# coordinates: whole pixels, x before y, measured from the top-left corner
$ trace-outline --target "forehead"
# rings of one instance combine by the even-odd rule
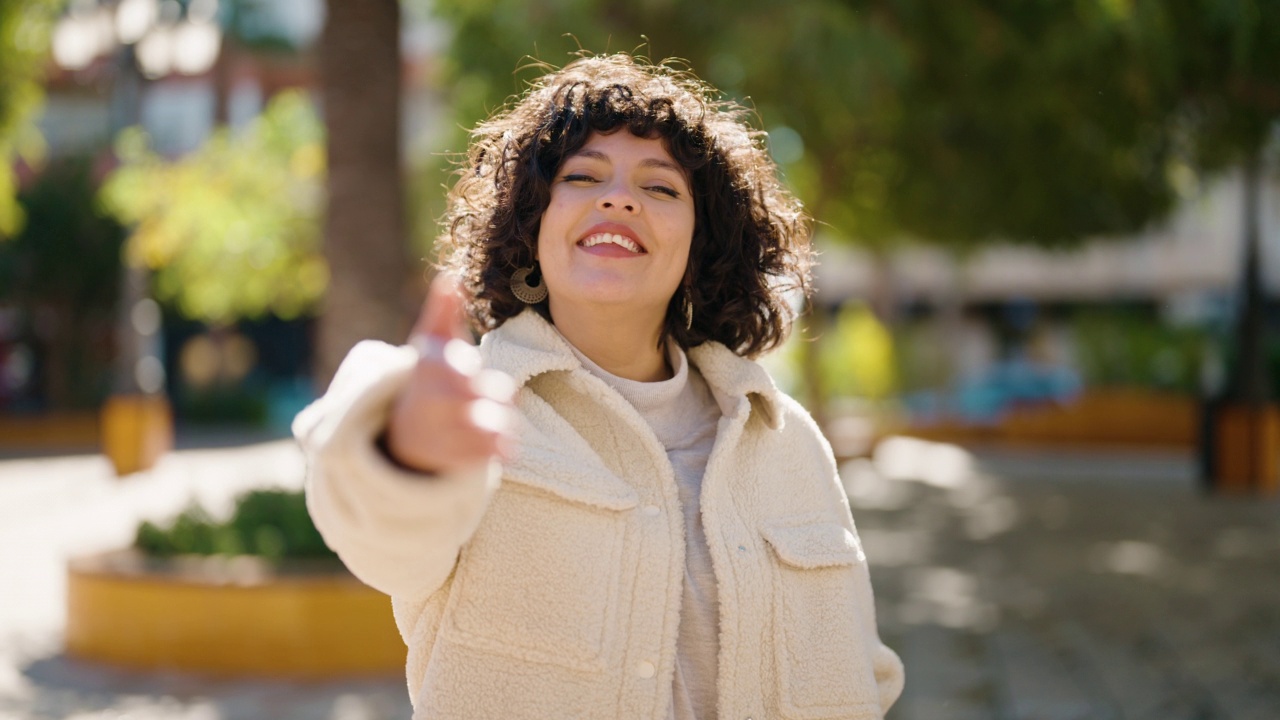
[[[667,149],[665,141],[660,138],[639,137],[623,130],[607,134],[593,132],[582,147],[569,158],[582,157],[613,163],[629,162],[649,166],[666,167],[684,175],[684,170],[672,157]]]

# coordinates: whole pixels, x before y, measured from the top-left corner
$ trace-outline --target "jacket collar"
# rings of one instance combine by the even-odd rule
[[[486,366],[507,373],[521,387],[540,374],[558,371],[570,372],[581,369],[581,365],[564,337],[534,309],[527,309],[482,337],[480,351]],[[690,362],[697,367],[728,416],[743,402],[760,413],[762,420],[772,429],[781,429],[783,416],[777,388],[768,374],[758,363],[738,356],[721,343],[709,341],[687,351]]]

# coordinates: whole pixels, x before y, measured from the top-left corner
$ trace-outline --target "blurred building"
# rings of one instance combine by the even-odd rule
[[[964,258],[927,246],[905,246],[882,258],[833,242],[823,243],[816,281],[820,305],[834,311],[850,304],[869,303],[889,325],[894,339],[895,389],[913,423],[1003,423],[1013,408],[1065,407],[1084,396],[1101,404],[1100,395],[1137,392],[1161,398],[1180,398],[1176,436],[1183,445],[1194,438],[1195,397],[1211,396],[1223,389],[1239,301],[1244,258],[1242,181],[1238,175],[1226,175],[1188,194],[1179,209],[1163,223],[1131,237],[1099,238],[1075,250],[1046,250],[1011,244],[989,246]],[[1269,346],[1273,376],[1280,377],[1280,307],[1280,184],[1273,179],[1263,196],[1262,223],[1264,281],[1273,329]]]
[[[1214,180],[1188,198],[1166,222],[1135,236],[1097,239],[1077,250],[1051,251],[1009,244],[988,247],[963,260],[936,249],[914,245],[897,251],[889,257],[887,281],[899,303],[938,306],[959,299],[966,304],[1019,299],[1044,303],[1131,300],[1157,303],[1172,322],[1219,321],[1225,305],[1238,290],[1243,266],[1242,183],[1237,175]],[[867,253],[832,243],[822,244],[823,256],[816,275],[820,295],[826,302],[839,302],[849,297],[872,297],[882,280],[874,277],[876,266]],[[1270,297],[1280,294],[1280,183],[1273,181],[1263,197],[1264,284]]]
[[[294,87],[315,90],[319,84],[316,46],[324,21],[324,0],[274,0],[265,3],[236,0],[197,0],[179,6],[174,0],[140,0],[100,5],[92,0],[71,2],[66,12],[82,22],[54,39],[54,61],[50,65],[43,110],[37,122],[47,147],[47,161],[41,168],[19,167],[24,187],[35,183],[46,169],[63,160],[88,159],[98,183],[116,166],[112,145],[116,131],[135,122],[145,128],[154,151],[177,158],[202,146],[221,121],[235,129],[257,118],[275,94]],[[241,415],[283,426],[299,405],[310,398],[311,321],[268,318],[213,330],[184,320],[166,308],[160,350],[170,396],[186,394],[197,399],[190,409],[180,402],[177,409],[214,418]],[[38,313],[7,303],[0,295],[0,413],[67,409],[45,392],[50,340],[40,328],[67,325],[37,318]],[[436,59],[447,37],[441,25],[423,14],[405,12],[401,42],[404,65],[403,126],[406,165],[412,165],[433,150],[444,110],[434,83]],[[217,21],[219,46],[202,67],[178,58],[185,45],[170,36],[167,55],[143,49],[143,42],[129,48],[138,61],[137,85],[123,75],[120,48],[109,43],[111,16],[126,5],[150,6],[154,23],[173,29],[175,16],[190,17],[199,8]],[[191,368],[222,367],[212,382],[198,371],[188,379],[183,357]],[[250,397],[273,404],[265,409],[244,401]],[[246,356],[253,359],[251,367],[241,367]]]
[[[149,80],[139,100],[138,116],[157,150],[172,157],[196,149],[215,128],[220,93],[225,93],[226,121],[235,128],[255,118],[274,94],[292,87],[316,88],[318,67],[313,51],[324,21],[324,0],[274,0],[268,3],[254,3],[237,15],[235,29],[227,31],[216,66],[194,75],[163,68]],[[115,69],[110,58],[100,57],[74,70],[54,64],[46,88],[44,109],[38,123],[53,156],[102,153],[111,146],[114,115],[111,76]],[[439,123],[441,108],[438,94],[430,82],[436,58],[446,37],[443,26],[422,14],[405,14],[401,43],[405,66],[404,130],[407,148],[420,151]]]

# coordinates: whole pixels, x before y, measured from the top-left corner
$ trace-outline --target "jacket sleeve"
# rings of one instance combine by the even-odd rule
[[[875,602],[868,568],[864,563],[857,566],[858,580],[858,591],[861,596],[859,604],[859,621],[868,644],[882,713],[887,713],[900,697],[905,685],[905,666],[895,651],[881,641],[875,611]],[[851,513],[847,509],[844,513],[846,528],[857,538],[857,530]],[[836,492],[848,508],[848,501],[838,480],[833,485]],[[861,541],[857,540],[860,548]]]
[[[897,653],[880,640],[875,611],[875,602],[868,567],[863,564],[858,567],[860,591],[866,593],[859,604],[859,620],[863,628],[863,634],[868,640],[874,674],[882,713],[887,713],[900,697],[905,685],[905,667]],[[849,508],[847,497],[837,478],[833,485],[845,508]],[[858,534],[851,512],[845,511],[846,526],[856,538]],[[861,548],[860,538],[857,543]]]
[[[897,653],[881,641],[875,613],[875,604],[868,565],[859,563],[857,584],[859,596],[859,621],[868,644],[882,713],[887,713],[900,697],[905,686],[905,667]],[[811,441],[816,443],[814,450],[822,456],[825,469],[823,487],[829,501],[841,509],[840,516],[845,527],[858,539],[858,534],[850,503],[840,478],[833,451],[819,427],[806,410],[793,399],[783,396],[785,403],[808,430]]]
[[[899,698],[904,688],[905,672],[904,666],[897,653],[883,643],[877,642],[873,664],[882,711],[886,713]]]
[[[452,571],[459,550],[477,528],[501,474],[497,461],[438,477],[412,472],[396,465],[377,447],[376,440],[385,428],[392,403],[409,378],[418,357],[414,350],[366,340],[356,346],[344,360],[326,393],[296,416],[292,428],[307,460],[306,500],[309,512],[324,539],[358,579],[386,594],[399,597],[425,597],[439,588]]]

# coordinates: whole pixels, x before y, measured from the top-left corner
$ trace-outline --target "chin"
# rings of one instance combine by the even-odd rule
[[[592,273],[569,278],[566,291],[556,293],[556,285],[550,285],[549,289],[552,294],[574,303],[582,302],[616,304],[624,304],[642,300],[644,295],[642,285],[633,278],[613,277],[607,274]]]
[[[665,312],[665,303],[653,297],[651,293],[637,292],[637,288],[603,285],[595,285],[587,287],[578,287],[571,293],[557,293],[551,288],[551,295],[557,299],[556,304],[565,307],[593,307],[610,310],[629,309],[640,312],[657,307],[660,312]]]

